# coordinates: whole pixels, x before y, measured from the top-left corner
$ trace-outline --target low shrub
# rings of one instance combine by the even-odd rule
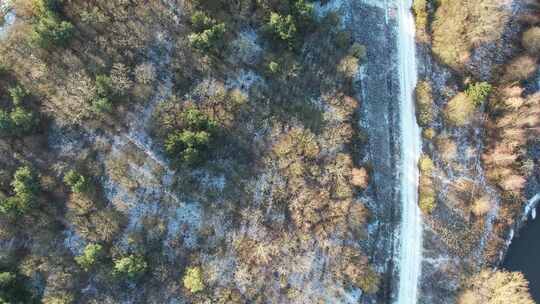
[[[268,71],[273,74],[277,74],[279,72],[280,68],[279,64],[276,62],[275,61],[271,61],[268,65]]]
[[[91,107],[92,111],[99,114],[104,113],[111,113],[113,109],[113,104],[108,98],[104,97],[103,98],[99,98],[93,101]]]
[[[17,106],[21,105],[25,97],[29,96],[29,92],[23,87],[18,85],[9,89],[9,92],[13,105]]]
[[[365,58],[367,54],[367,49],[365,45],[358,43],[354,43],[351,47],[349,51],[350,55],[360,60],[366,59]]]
[[[471,99],[475,106],[479,106],[481,103],[485,101],[492,91],[492,87],[489,83],[485,82],[481,82],[477,83],[474,83],[468,86],[465,92],[470,99]]]
[[[474,115],[476,108],[474,101],[464,92],[460,92],[450,100],[446,106],[444,115],[447,122],[455,126],[463,126],[469,123],[472,119]]]
[[[16,86],[9,89],[9,92],[12,100],[13,108],[9,111],[0,109],[0,136],[25,136],[32,132],[38,124],[38,120],[35,114],[31,111],[23,107],[23,100],[30,94],[27,90],[20,86]]]
[[[195,11],[191,17],[191,22],[194,32],[189,35],[188,39],[192,47],[200,51],[207,52],[213,51],[217,53],[223,44],[223,38],[226,31],[226,27],[224,23],[218,23],[212,18],[202,11]]]
[[[526,31],[524,33],[522,37],[522,44],[527,51],[532,55],[536,55],[540,54],[540,26],[536,26],[531,28],[530,28]]]
[[[5,272],[0,272],[0,303],[37,303],[36,299],[32,299],[32,294],[28,290],[20,276],[13,272],[3,271]]]
[[[200,267],[189,267],[187,269],[183,279],[183,283],[184,287],[190,291],[192,293],[196,293],[201,291],[204,290],[204,284],[202,278],[202,272]]]
[[[436,2],[438,3],[432,26],[433,38],[433,51],[435,55],[439,57],[442,62],[459,71],[464,69],[464,64],[469,60],[471,51],[475,46],[497,40],[501,37],[504,26],[508,19],[508,14],[500,1],[496,0],[468,1],[470,0],[442,0]],[[421,0],[417,3],[421,4]]]
[[[348,55],[341,59],[338,66],[338,72],[342,74],[347,78],[351,79],[352,78],[357,74],[359,66],[359,59],[351,55]]]
[[[528,55],[523,55],[516,58],[506,65],[505,70],[503,77],[503,81],[509,82],[522,81],[528,79],[533,76],[536,71],[538,67],[536,63],[537,61],[535,57]]]
[[[40,189],[38,178],[34,171],[29,166],[24,166],[17,169],[13,177],[11,184],[14,194],[14,195],[0,202],[0,212],[4,213],[13,212],[20,214],[26,212],[35,201]]]
[[[202,31],[198,33],[193,33],[188,36],[188,39],[192,47],[201,51],[206,52],[214,51],[218,52],[222,46],[223,42],[223,38],[226,31],[225,23],[220,23]]]
[[[90,188],[91,185],[88,179],[74,170],[70,170],[64,177],[64,181],[70,188],[72,192],[79,193],[87,192]]]
[[[11,112],[9,116],[11,123],[11,129],[12,127],[11,133],[16,136],[21,136],[26,135],[32,132],[37,125],[37,121],[34,114],[32,112],[25,109],[21,107],[15,107]]]
[[[428,17],[427,4],[427,0],[414,0],[413,5],[413,10],[415,17],[416,26],[417,30],[421,31],[425,31],[427,29],[428,23]]]
[[[143,257],[139,255],[131,255],[124,257],[114,261],[114,273],[117,275],[126,277],[129,279],[135,279],[139,277],[145,273],[148,267],[147,263]]]
[[[435,129],[431,128],[425,128],[427,129],[423,129],[422,134],[424,139],[425,138],[427,140],[433,140],[437,135]]]
[[[270,21],[269,19],[268,26],[269,30],[273,33],[275,37],[285,42],[291,47],[294,45],[294,41],[297,33],[296,25],[294,21],[293,16],[289,15],[283,16],[277,13],[272,12],[270,16]]]
[[[216,23],[214,19],[208,16],[205,12],[201,11],[195,11],[192,15],[191,17],[191,21],[192,27],[195,32],[201,32],[211,27]]]
[[[39,18],[39,19],[34,26],[32,36],[32,42],[36,45],[42,48],[47,49],[54,46],[66,47],[74,36],[74,26],[69,22],[60,20],[55,14],[48,13]]]
[[[474,201],[472,205],[471,210],[475,216],[482,216],[486,214],[491,210],[492,206],[492,205],[488,196],[482,196]]]
[[[353,168],[351,173],[352,175],[351,184],[362,189],[366,189],[369,183],[369,175],[368,171],[364,168]]]
[[[426,214],[431,214],[436,206],[436,195],[432,179],[434,164],[432,160],[428,156],[424,155],[420,157],[418,165],[420,173],[419,186],[419,207],[422,212]]]
[[[430,83],[426,81],[420,81],[417,85],[415,90],[416,110],[418,122],[419,125],[425,127],[432,123],[434,118],[432,88]]]
[[[77,263],[83,270],[88,271],[93,267],[94,267],[102,255],[103,253],[103,248],[101,245],[97,244],[88,244],[85,248],[83,252],[80,256],[75,257],[75,260]]]
[[[170,132],[167,135],[165,141],[165,150],[168,155],[175,163],[180,164],[193,165],[198,164],[204,161],[207,154],[208,153],[217,129],[217,123],[207,115],[192,106],[183,110],[178,118],[179,122],[179,128]]]

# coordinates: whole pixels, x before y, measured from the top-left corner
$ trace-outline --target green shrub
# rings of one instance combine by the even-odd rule
[[[204,284],[202,279],[201,268],[199,267],[188,267],[185,274],[183,280],[184,287],[193,293],[196,293],[201,291],[204,290]]]
[[[6,136],[11,135],[12,131],[13,128],[11,119],[9,113],[3,110],[0,110],[0,136]]]
[[[188,130],[175,132],[169,135],[165,143],[165,149],[168,154],[183,163],[190,164],[195,164],[200,162],[210,142],[210,136],[208,132],[204,131],[193,132]]]
[[[300,30],[309,28],[313,24],[314,20],[313,15],[314,17],[314,6],[312,3],[308,3],[304,0],[296,0],[293,6],[293,10],[292,11],[295,17],[297,25]]]
[[[17,169],[12,180],[11,185],[13,189],[14,195],[0,202],[0,212],[4,213],[13,212],[21,214],[28,210],[29,208],[36,199],[40,188],[38,179],[34,171],[27,166],[24,166]]]
[[[33,113],[21,107],[16,107],[10,114],[10,118],[13,130],[12,132],[16,135],[20,136],[25,135],[33,131],[37,123],[37,121]]]
[[[350,47],[352,38],[350,32],[345,30],[341,30],[340,32],[339,30],[335,36],[335,42],[336,46],[340,49],[345,49]]]
[[[191,19],[191,23],[193,28],[195,32],[201,32],[207,29],[212,27],[215,23],[215,20],[207,15],[205,12],[201,11],[196,11],[192,14]]]
[[[366,57],[367,53],[367,51],[366,46],[359,43],[354,43],[351,47],[349,53],[356,58],[360,60],[362,60]]]
[[[6,287],[8,286],[15,281],[16,275],[12,273],[8,272],[0,272],[0,287]]]
[[[201,51],[206,52],[213,51],[217,53],[222,46],[223,42],[223,38],[226,31],[226,27],[224,23],[220,23],[202,31],[203,32],[197,33],[193,33],[188,36],[188,39],[192,47]]]
[[[432,88],[430,83],[426,81],[420,81],[417,85],[415,90],[416,110],[418,122],[420,126],[425,127],[432,123],[434,118],[433,107],[434,107],[433,103]]]
[[[207,131],[211,134],[217,127],[217,123],[206,115],[206,114],[193,107],[186,108],[181,114],[180,117],[183,127],[192,130],[203,130]]]
[[[69,21],[61,21],[58,17],[51,13],[47,13],[40,18],[34,26],[32,36],[32,41],[38,46],[42,48],[47,49],[53,46],[57,46],[64,47],[68,45],[74,35],[74,27]]]
[[[26,89],[21,86],[16,86],[9,89],[9,91],[10,97],[11,95],[12,103],[16,106],[20,106],[23,100],[23,99],[29,95],[29,93]]]
[[[96,92],[99,97],[110,97],[114,95],[114,93],[112,81],[110,77],[106,75],[100,74],[102,75],[97,75],[95,80]]]
[[[30,200],[36,197],[40,187],[38,178],[34,171],[29,166],[24,166],[17,169],[14,175],[11,185],[16,196]]]
[[[9,89],[9,92],[12,99],[12,102],[15,107],[9,112],[4,110],[0,110],[0,136],[22,136],[26,135],[35,129],[38,121],[33,112],[29,111],[22,107],[22,103],[25,97],[29,95],[29,92],[21,86],[16,86]]]
[[[271,12],[270,19],[268,23],[268,27],[275,37],[287,43],[291,48],[294,44],[294,42],[297,31],[296,25],[292,15],[283,16],[277,13]]]
[[[21,107],[17,106],[10,112],[0,110],[0,136],[25,136],[34,131],[38,121],[34,114],[32,112],[28,111]]]
[[[75,260],[80,267],[86,271],[89,271],[97,262],[102,255],[103,253],[103,249],[101,245],[97,244],[90,244],[85,247],[85,248],[82,255],[75,257]]]
[[[103,98],[99,98],[92,103],[92,111],[99,114],[102,113],[111,113],[113,109],[113,104],[108,98],[104,97]]]
[[[34,301],[33,302],[31,294],[25,287],[24,283],[18,275],[12,272],[0,272],[0,303],[4,304],[29,303],[38,303]]]
[[[138,255],[130,255],[119,259],[114,262],[114,273],[117,275],[124,276],[130,279],[135,279],[139,277],[145,273],[148,267],[147,263],[143,257]]]
[[[179,122],[178,129],[170,131],[166,136],[165,141],[165,150],[168,156],[175,162],[179,164],[195,165],[203,161],[209,149],[218,124],[202,112],[192,107],[183,110],[178,118]]]
[[[37,14],[41,15],[49,13],[53,13],[55,14],[59,13],[62,7],[61,2],[60,0],[34,0],[34,8]]]
[[[278,63],[274,61],[271,61],[268,65],[268,69],[270,73],[275,74],[277,74],[279,71],[280,67]]]
[[[468,86],[465,92],[474,104],[475,106],[479,106],[488,97],[492,90],[492,86],[489,83],[485,82],[478,82],[480,83],[475,83]]]
[[[91,184],[90,183],[86,177],[78,173],[74,170],[70,170],[64,177],[64,182],[70,187],[72,192],[79,193],[87,192],[90,188]]]

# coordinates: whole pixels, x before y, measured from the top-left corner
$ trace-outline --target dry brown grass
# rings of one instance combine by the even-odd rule
[[[352,171],[352,176],[351,183],[355,186],[360,188],[363,189],[367,188],[369,181],[369,174],[365,168],[353,168]]]
[[[540,53],[540,26],[530,27],[527,31],[525,31],[522,37],[522,43],[526,50],[532,55],[534,55],[538,56]]]
[[[429,156],[424,155],[420,157],[418,165],[420,171],[419,190],[419,206],[422,211],[426,214],[432,213],[436,206],[436,194],[432,176],[435,165]]]
[[[471,210],[475,216],[481,217],[488,213],[491,208],[493,207],[489,197],[485,195],[475,200],[471,208]]]
[[[457,144],[451,138],[445,137],[439,137],[435,142],[438,152],[442,159],[446,164],[449,164],[456,158],[457,154]]]
[[[431,84],[427,81],[424,80],[419,82],[416,87],[415,91],[416,109],[417,117],[419,125],[426,126],[432,123],[434,118],[434,108],[432,90]]]
[[[537,69],[537,60],[535,57],[528,55],[523,55],[516,58],[506,65],[503,78],[502,77],[503,81],[508,82],[520,81],[525,80],[533,76]]]
[[[466,125],[471,122],[475,114],[476,108],[473,102],[464,92],[460,92],[450,100],[446,106],[444,114],[447,121],[449,124],[459,127]]]
[[[468,60],[470,55],[471,49],[483,43],[491,42],[500,38],[504,26],[508,19],[507,13],[503,10],[501,1],[497,0],[478,0],[474,1],[464,0],[441,0],[438,8],[435,14],[433,25],[433,51],[444,63],[457,70],[462,70],[464,65]]]
[[[428,35],[427,31],[428,29],[429,16],[427,4],[428,5],[427,0],[414,0],[413,5],[413,11],[415,16],[416,32],[416,36],[419,41],[424,42],[428,42]]]

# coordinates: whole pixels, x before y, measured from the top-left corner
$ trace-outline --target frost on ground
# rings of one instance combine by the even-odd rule
[[[125,250],[129,250],[129,234],[140,229],[158,229],[157,234],[166,233],[165,247],[171,249],[174,243],[180,241],[183,245],[189,248],[195,247],[197,243],[197,234],[200,227],[202,208],[198,202],[185,202],[178,199],[166,181],[170,178],[159,163],[155,162],[151,157],[147,157],[145,152],[121,140],[114,143],[111,152],[105,161],[109,174],[104,183],[104,189],[108,200],[119,210],[126,214],[128,218],[128,222],[125,232],[119,242]],[[120,172],[115,172],[117,164],[122,163],[121,159],[132,154],[139,157],[134,160],[123,165]],[[159,219],[159,227],[145,227],[145,221]]]
[[[11,26],[15,23],[16,18],[16,14],[15,13],[11,7],[12,4],[11,1],[3,1],[0,5],[0,18],[2,18],[2,20],[0,20],[0,39],[4,38],[6,35]]]
[[[242,63],[246,64],[251,65],[257,64],[261,59],[263,53],[263,49],[257,42],[258,36],[254,29],[248,29],[239,33],[238,37],[232,42],[232,47],[231,52],[232,56],[228,59],[232,63]]]
[[[314,3],[315,14],[319,19],[324,17],[329,13],[333,12],[337,12],[341,17],[341,25],[347,24],[352,18],[353,9],[352,11],[351,6],[350,0],[331,0],[329,1],[318,1]]]
[[[65,240],[64,238],[64,246],[69,249],[72,253],[72,254],[76,256],[80,255],[83,251],[85,246],[86,246],[86,241],[73,230],[73,228],[69,227],[64,231]]]

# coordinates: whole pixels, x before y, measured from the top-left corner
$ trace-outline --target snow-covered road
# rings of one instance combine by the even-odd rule
[[[397,13],[398,23],[398,39],[400,86],[400,121],[401,141],[400,196],[402,211],[400,234],[399,277],[399,286],[397,304],[410,304],[417,303],[418,295],[418,284],[421,270],[422,250],[422,217],[417,203],[418,199],[418,169],[417,165],[421,149],[421,140],[420,129],[416,121],[413,94],[417,79],[415,44],[415,28],[414,21],[411,11],[412,0],[398,0],[398,9]]]

